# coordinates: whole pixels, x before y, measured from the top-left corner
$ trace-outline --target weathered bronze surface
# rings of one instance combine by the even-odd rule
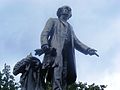
[[[52,86],[53,90],[66,90],[68,85],[75,82],[76,80],[76,74],[75,57],[75,49],[81,52],[86,55],[88,54],[91,55],[97,55],[96,50],[92,49],[81,42],[78,39],[74,33],[72,26],[67,21],[72,15],[72,11],[70,7],[68,6],[63,6],[58,9],[57,14],[58,18],[50,18],[47,22],[41,34],[41,47],[45,52],[49,51],[49,48],[53,48],[56,49],[56,56],[51,56],[51,53],[46,53],[44,57],[42,68],[43,70],[44,68],[47,73],[47,79],[48,81],[52,81]]]

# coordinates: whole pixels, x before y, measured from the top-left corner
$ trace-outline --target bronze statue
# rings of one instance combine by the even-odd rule
[[[52,90],[66,90],[68,85],[75,82],[76,80],[76,74],[75,57],[75,49],[81,52],[86,55],[96,55],[98,56],[95,49],[92,49],[81,42],[78,39],[74,33],[72,26],[67,21],[72,15],[72,11],[70,7],[68,6],[63,6],[58,9],[57,14],[58,18],[50,18],[47,22],[41,34],[41,47],[45,54],[42,65],[42,69],[44,70],[44,76],[47,75],[46,77],[48,81],[52,82]],[[50,48],[54,48],[56,52],[54,55],[51,55],[51,52],[49,52]]]
[[[14,75],[17,75],[21,73],[22,74],[20,78],[21,90],[44,90],[44,85],[45,87],[44,83],[45,84],[43,79],[42,78],[41,61],[40,63],[40,60],[38,58],[34,57],[30,54],[31,55],[29,55],[18,62],[16,64],[14,67],[13,72]]]
[[[24,90],[45,90],[45,82],[46,80],[52,83],[52,90],[67,90],[67,86],[70,84],[74,83],[76,80],[76,75],[75,56],[75,49],[81,52],[86,55],[93,55],[100,56],[96,53],[96,49],[92,49],[81,42],[78,39],[74,33],[72,26],[68,22],[67,20],[72,16],[72,11],[70,7],[68,6],[63,6],[58,9],[57,14],[58,18],[50,18],[47,22],[41,34],[41,49],[36,49],[35,52],[36,52],[35,55],[39,55],[39,56],[45,53],[44,58],[42,64],[39,59],[30,55],[23,59],[15,65],[13,72],[14,75],[16,75],[20,73],[22,73],[21,80],[21,85],[22,85],[21,89]]]

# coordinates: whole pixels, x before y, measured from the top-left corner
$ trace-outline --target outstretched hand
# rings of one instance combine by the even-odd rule
[[[99,56],[96,52],[98,51],[94,49],[90,49],[89,47],[88,52],[88,54],[91,55],[96,55],[98,58]]]

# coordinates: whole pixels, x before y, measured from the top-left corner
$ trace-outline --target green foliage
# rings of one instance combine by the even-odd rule
[[[104,88],[108,87],[105,85],[95,85],[95,83],[91,84],[93,85],[88,85],[87,83],[78,82],[80,83],[73,83],[72,85],[68,86],[68,90],[104,90]]]
[[[0,90],[2,89],[3,81],[2,79],[3,75],[0,70]]]
[[[11,76],[10,70],[10,66],[5,64],[4,64],[4,68],[0,73],[0,90],[17,90],[19,88],[19,84],[15,82],[14,76],[12,74]]]
[[[68,90],[77,90],[77,88],[78,88],[76,83],[74,83],[68,86]]]
[[[52,90],[52,86],[50,82],[46,82],[46,90]]]
[[[89,85],[86,83],[78,82],[80,83],[74,83],[70,85],[69,85],[67,90],[104,90],[104,88],[108,87],[105,85],[95,85],[95,83],[94,83],[90,85]],[[46,85],[47,89],[46,87],[46,90],[52,90],[52,88],[51,83],[47,82]]]

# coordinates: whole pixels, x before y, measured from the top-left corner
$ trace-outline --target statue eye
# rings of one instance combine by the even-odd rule
[[[69,11],[71,11],[70,7],[68,10]]]

